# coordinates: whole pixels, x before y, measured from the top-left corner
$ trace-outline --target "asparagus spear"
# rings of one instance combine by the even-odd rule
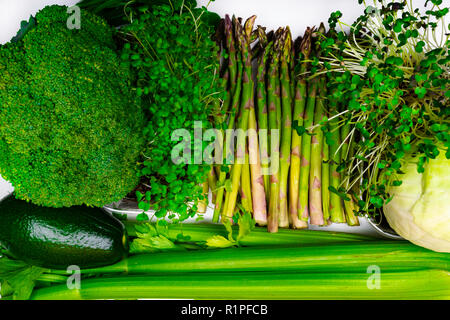
[[[322,160],[323,158],[322,167],[322,205],[324,224],[327,225],[330,218],[329,208],[330,206],[330,193],[329,189],[330,181],[329,153],[329,145],[324,137],[322,147]],[[324,100],[324,114],[328,114],[327,100]]]
[[[212,197],[211,199],[212,203],[216,203],[217,193],[217,179],[215,171],[213,166],[211,166],[211,168],[208,174],[208,176],[207,180],[210,190],[211,188]]]
[[[302,143],[302,136],[297,134],[297,130],[292,130],[291,158],[290,180],[289,189],[289,203],[292,228],[307,228],[307,223],[303,220],[299,219],[298,207],[299,197],[300,158],[300,150]],[[293,120],[298,122],[298,126],[303,126],[304,122],[303,116],[305,109],[307,84],[305,76],[308,67],[307,62],[303,61],[300,67],[300,76],[299,80],[295,82],[295,92],[294,105]],[[308,60],[311,49],[311,29],[308,28],[305,33],[300,45],[299,49],[303,60]]]
[[[252,199],[252,193],[250,177],[249,151],[246,148],[245,155],[245,162],[243,165],[241,177],[241,198],[242,206],[246,212],[253,212]]]
[[[269,164],[269,151],[268,136],[267,132],[268,128],[268,111],[267,104],[266,81],[265,79],[266,75],[266,67],[268,55],[271,49],[272,43],[267,43],[267,37],[264,28],[258,26],[257,30],[259,35],[259,44],[262,48],[257,63],[258,64],[256,81],[256,102],[258,111],[257,115],[260,149],[260,156],[263,173],[264,188],[266,196],[266,201],[268,201],[270,177],[267,173]]]
[[[324,225],[324,219],[322,205],[322,164],[323,160],[322,156],[323,148],[322,149],[323,141],[322,121],[324,120],[324,101],[326,94],[326,83],[323,75],[319,75],[317,78],[318,90],[318,95],[316,98],[316,102],[313,125],[314,123],[313,135],[311,139],[311,159],[309,189],[309,211],[311,224],[320,225]],[[316,41],[315,46],[316,53],[319,58],[320,55],[321,47],[319,41]],[[323,23],[321,23],[318,30],[318,35],[325,34],[325,27]]]
[[[297,78],[295,72],[296,62],[296,46],[297,42],[301,41],[301,37],[297,38],[299,39],[292,39],[293,41],[291,47],[291,53],[290,51],[291,61],[289,67],[290,87],[290,91],[292,103],[292,111],[294,108],[295,87],[297,80]]]
[[[236,116],[239,111],[240,97],[242,90],[241,80],[243,71],[241,62],[239,61],[237,62],[238,68],[238,72],[236,85],[235,90],[233,97],[232,109],[229,117],[227,131],[231,132],[235,127],[235,122]],[[224,199],[225,190],[224,186],[226,182],[227,172],[224,167],[222,168],[219,176],[218,184],[219,188],[217,192],[216,202],[213,220],[213,222],[218,222],[220,216],[224,209],[223,206],[225,204]],[[229,164],[231,160],[234,155],[234,150],[230,149],[230,147],[234,138],[233,134],[226,134],[225,137],[226,141],[224,147],[223,146],[224,151],[225,159],[224,165]],[[230,168],[230,166],[226,166],[226,168]]]
[[[200,214],[205,214],[209,201],[208,196],[209,194],[209,188],[211,188],[212,194],[212,201],[215,202],[216,194],[216,177],[214,169],[214,165],[212,165],[202,186],[202,197],[198,200],[197,213]],[[223,124],[229,103],[228,94],[225,94],[225,99],[222,101],[218,98],[214,100],[213,114],[215,125],[221,129]],[[226,61],[226,49],[222,46],[223,38],[222,36],[225,22],[222,18],[216,31],[216,43],[220,49],[218,52],[218,59],[220,63],[219,70],[219,74],[223,74],[221,72],[224,67],[224,61]],[[228,68],[225,68],[224,74],[220,80],[220,88],[226,92],[228,88],[229,72]]]
[[[228,109],[230,105],[231,97],[228,93],[230,83],[229,61],[229,57],[226,44],[224,37],[225,31],[225,19],[221,19],[215,35],[217,46],[220,48],[218,52],[218,59],[220,63],[219,70],[219,74],[221,77],[220,82],[220,87],[225,94],[223,100],[215,99],[214,118],[216,127],[222,129],[222,125],[226,120],[226,116]]]
[[[251,176],[251,186],[254,218],[257,224],[262,226],[267,224],[267,215],[265,191],[264,183],[261,164],[260,151],[257,131],[258,129],[255,110],[254,103],[251,103],[249,112],[248,135],[249,147],[248,145]],[[265,102],[264,104],[260,109],[264,108]],[[253,80],[252,83],[252,91],[253,89]],[[260,113],[264,113],[263,109]],[[267,109],[265,114],[267,117]],[[266,148],[265,152],[267,152]]]
[[[296,44],[298,39],[301,41],[301,37],[298,38],[297,40],[293,41],[293,43],[291,47],[291,62],[289,66],[290,87],[291,101],[291,106],[292,112],[294,112],[295,104],[295,93],[297,80],[295,74],[296,58],[295,54],[296,54],[295,50]],[[289,190],[290,186],[290,171],[288,177],[289,181],[288,190],[287,194],[288,198],[288,217],[289,225],[292,226],[293,224],[292,220],[292,216],[290,213],[290,194]],[[290,160],[291,162],[290,166],[292,166],[292,153],[290,156]],[[292,119],[294,117],[293,113],[292,115]],[[291,137],[291,143],[292,141],[292,135]]]
[[[231,182],[232,184],[231,191],[227,193],[225,206],[223,215],[228,219],[232,218],[236,204],[237,194],[239,187],[239,183],[241,179],[242,168],[245,158],[245,142],[246,132],[248,128],[250,110],[254,105],[254,95],[252,75],[252,64],[250,52],[250,38],[252,33],[254,22],[257,16],[253,16],[246,20],[244,27],[235,20],[235,26],[241,51],[243,63],[244,63],[242,90],[241,111],[238,127],[239,130],[237,134],[237,147],[235,163],[232,168],[231,175]]]
[[[273,47],[272,47],[268,73],[268,82],[267,91],[268,109],[269,126],[271,138],[270,143],[271,172],[270,175],[270,192],[268,218],[268,232],[278,232],[278,217],[279,195],[279,138],[273,138],[279,136],[279,127],[277,121],[277,104],[279,104],[279,96],[276,92],[277,80],[279,76],[279,70],[278,66],[279,62],[278,51],[278,38],[275,38]]]
[[[303,133],[302,137],[301,156],[301,163],[299,183],[299,205],[298,207],[300,219],[307,221],[309,216],[308,204],[309,182],[309,178],[311,155],[311,127],[313,122],[317,88],[317,77],[308,82],[308,92],[307,103],[304,118],[304,127],[308,132]]]
[[[281,109],[282,109],[281,102],[281,85],[280,78],[281,70],[277,71],[279,72],[278,76],[275,80],[275,94],[277,98],[276,100],[275,98],[276,116],[277,126],[281,131],[281,116],[282,118]],[[282,36],[283,28],[279,28],[276,33],[275,36],[277,40],[278,38],[278,45],[276,49],[277,51],[278,59],[278,63],[280,59],[281,49],[281,40]],[[281,141],[281,133],[280,131],[279,140],[279,145]]]
[[[223,91],[224,95],[221,100],[218,98],[214,100],[213,114],[216,131],[218,129],[223,136],[225,122],[226,124],[228,110],[231,103],[231,95],[229,91],[230,80],[228,64],[229,59],[223,36],[224,35],[225,19],[221,19],[220,23],[216,31],[216,35],[215,35],[217,44],[220,49],[218,55],[218,59],[220,62],[219,71],[219,75],[221,75],[220,82],[220,87]],[[216,179],[215,174],[220,175],[220,165],[216,165],[211,167],[213,168],[208,176],[208,182],[212,188],[213,196],[213,201],[215,204],[216,194]],[[215,142],[222,148],[222,142],[220,138]],[[214,159],[219,160],[218,158],[223,156],[222,155],[216,154]],[[214,176],[214,181],[212,180]]]
[[[232,94],[229,87],[230,86],[229,71],[227,67],[220,81],[220,85],[223,90],[225,95],[222,100],[218,99],[215,100],[216,105],[214,112],[214,118],[216,130],[220,133],[223,138],[224,132],[224,127],[226,124],[230,107],[232,102]],[[217,175],[220,175],[220,166],[218,163],[219,157],[223,157],[223,154],[216,154],[215,156],[216,164],[213,169]],[[219,146],[219,148],[223,148],[223,143],[222,139],[218,139],[216,142]]]
[[[324,220],[322,208],[322,174],[321,170],[322,166],[322,152],[323,136],[320,124],[323,119],[323,100],[325,96],[325,82],[322,75],[318,80],[318,95],[316,98],[316,104],[313,124],[314,126],[313,135],[311,139],[311,152],[309,190],[309,205],[310,223],[314,225],[324,225]]]
[[[344,200],[344,206],[346,217],[346,221],[349,226],[358,226],[360,225],[358,217],[354,213],[356,209],[355,206],[356,206],[354,201],[351,195],[350,194],[346,195],[348,196],[350,200]]]
[[[282,36],[282,43],[280,65],[281,104],[282,106],[281,138],[280,155],[280,169],[279,218],[279,227],[289,227],[288,202],[287,198],[288,184],[288,178],[290,162],[290,153],[292,129],[292,104],[291,91],[289,72],[289,65],[291,61],[291,54],[292,40],[289,28],[287,27]]]
[[[236,87],[238,78],[238,72],[237,53],[235,41],[236,41],[234,37],[232,20],[230,18],[227,14],[224,21],[225,41],[225,46],[229,52],[228,59],[228,70],[230,75],[230,79],[232,79],[230,86],[230,90],[232,93],[235,92]]]
[[[235,65],[227,67],[230,69],[232,68],[237,70],[236,78],[230,77],[230,91],[228,95],[232,97],[230,114],[229,116],[227,129],[229,131],[234,129],[236,116],[239,110],[241,92],[242,90],[242,77],[243,71],[240,56],[236,51],[235,41],[233,30],[232,22],[229,16],[225,15],[225,29],[229,59],[229,61],[234,61]],[[225,170],[220,170],[217,186],[218,186],[214,213],[213,218],[213,222],[217,223],[223,210],[225,189],[224,186],[226,181],[227,173]],[[223,155],[225,158],[225,164],[229,163],[230,156],[234,155],[234,151],[228,148],[231,144],[232,135],[226,135],[226,142],[223,148]]]
[[[338,191],[341,186],[341,177],[337,169],[341,161],[341,152],[340,143],[341,145],[340,124],[337,115],[339,112],[339,108],[332,99],[328,101],[328,108],[331,119],[329,122],[330,134],[329,156],[330,160],[329,164],[330,174],[330,187]],[[329,192],[330,202],[329,213],[331,222],[341,223],[345,222],[345,216],[342,204],[342,198],[334,192]],[[328,36],[336,39],[338,44],[340,43],[334,30],[330,29]]]
[[[260,156],[257,128],[255,109],[251,107],[249,118],[249,157],[251,177],[251,186],[254,218],[257,224],[262,226],[267,224],[267,216],[266,201],[264,183],[261,165]]]
[[[230,80],[230,75],[228,65],[228,54],[225,47],[221,47],[221,52],[219,58],[222,64],[220,68],[222,70],[223,68],[223,75],[220,80],[220,87],[224,92],[224,96],[222,100],[216,99],[217,106],[214,113],[214,118],[216,130],[220,131],[222,138],[224,133],[224,126],[226,123],[229,109],[231,104],[232,96],[230,92],[230,82],[235,82]],[[211,188],[212,192],[212,200],[214,204],[216,202],[217,194],[217,180],[216,173],[220,176],[220,166],[216,161],[216,165],[213,165],[210,172],[208,176],[208,182]],[[221,33],[223,33],[224,19],[222,19],[220,24],[221,28],[219,28]],[[221,138],[215,142],[219,144],[219,148],[223,148]],[[219,155],[215,155],[217,161],[219,157],[223,157],[223,154]],[[222,34],[218,34],[218,38],[222,38]],[[219,41],[219,45],[221,45],[221,41]]]

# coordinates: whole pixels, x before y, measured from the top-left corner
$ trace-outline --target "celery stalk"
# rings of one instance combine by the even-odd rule
[[[80,289],[69,290],[66,284],[39,289],[34,292],[30,299],[41,300],[110,299],[171,298],[180,299],[450,299],[450,279],[448,271],[436,270],[419,270],[404,272],[383,272],[377,287],[377,282],[371,283],[367,273],[286,273],[270,272],[248,273],[224,273],[126,276],[106,278],[96,278],[84,280]]]
[[[98,268],[81,270],[83,274],[105,274],[126,272],[130,274],[165,273],[228,272],[262,272],[267,271],[308,273],[313,272],[366,272],[368,266],[375,265],[385,272],[415,270],[427,268],[449,270],[450,266],[450,258],[448,254],[435,252],[414,245],[406,241],[383,241],[331,244],[324,246],[255,247],[208,250],[198,250],[187,252],[174,251],[170,252],[143,254],[131,256],[113,265]]]

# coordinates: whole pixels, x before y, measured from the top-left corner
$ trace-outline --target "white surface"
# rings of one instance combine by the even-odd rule
[[[344,21],[351,22],[362,13],[362,7],[358,5],[356,0],[282,0],[217,0],[209,5],[210,10],[216,12],[223,17],[226,14],[234,14],[245,19],[252,15],[257,15],[256,24],[265,26],[268,31],[276,29],[281,26],[290,26],[294,38],[302,34],[307,26],[317,26],[323,21],[326,25],[331,12],[338,10],[342,12]],[[28,20],[29,16],[34,14],[40,9],[47,5],[56,4],[72,6],[79,0],[0,0],[0,44],[7,42],[16,34],[22,20]],[[340,225],[334,224],[328,227],[311,227],[311,229],[322,229],[350,232],[373,234],[373,228],[363,219],[360,227],[349,227],[344,224]],[[11,185],[0,177],[0,199],[14,190]],[[210,220],[212,216],[212,211],[210,207],[205,215],[206,220]],[[414,4],[422,8],[424,1],[420,0],[413,0]],[[199,5],[207,5],[209,0],[198,0]]]
[[[293,37],[297,37],[303,34],[307,26],[311,27],[314,26],[318,27],[322,21],[328,29],[328,18],[333,11],[340,10],[344,15],[346,21],[354,21],[357,17],[363,13],[362,7],[358,5],[357,0],[261,0],[217,0],[210,4],[208,8],[222,16],[226,14],[233,15],[243,18],[244,20],[253,15],[257,15],[256,24],[266,27],[266,31],[275,30],[281,27],[289,26],[291,30]],[[199,5],[206,5],[209,0],[198,0]]]
[[[338,8],[344,15],[346,21],[352,21],[362,13],[361,7],[358,5],[356,0],[316,0],[314,1],[308,0],[217,0],[209,5],[209,9],[217,13],[222,16],[226,14],[234,14],[245,19],[255,14],[257,17],[256,23],[263,26],[266,26],[268,31],[283,26],[289,25],[294,37],[302,35],[307,26],[318,26],[322,21],[327,24],[330,13],[334,11]],[[0,43],[6,43],[16,34],[22,20],[28,20],[30,16],[35,14],[40,9],[47,5],[56,4],[72,6],[78,2],[77,0],[0,0]],[[208,4],[209,0],[199,0],[198,3],[202,6]]]

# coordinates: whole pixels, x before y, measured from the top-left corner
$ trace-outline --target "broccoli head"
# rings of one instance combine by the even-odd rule
[[[119,200],[138,185],[137,165],[145,143],[141,131],[145,123],[145,116],[131,88],[132,77],[129,68],[122,64],[115,47],[113,29],[102,19],[86,11],[81,11],[81,29],[70,29],[66,26],[69,15],[65,6],[48,6],[37,13],[32,25],[20,39],[0,46],[0,174],[14,185],[16,197],[44,206],[59,207],[77,205],[101,206]]]

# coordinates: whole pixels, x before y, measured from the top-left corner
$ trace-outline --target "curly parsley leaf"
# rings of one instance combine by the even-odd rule
[[[135,225],[136,233],[137,238],[133,239],[130,245],[130,254],[149,253],[159,252],[173,250],[178,250],[182,251],[186,249],[183,246],[175,244],[173,241],[168,238],[165,232],[165,229],[161,227],[155,226],[149,223],[139,224]]]

